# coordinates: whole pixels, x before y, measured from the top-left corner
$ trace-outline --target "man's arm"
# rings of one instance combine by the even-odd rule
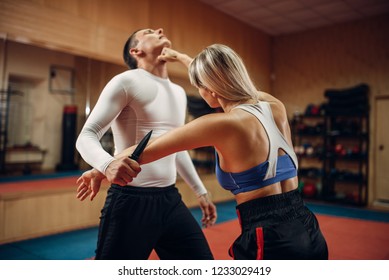
[[[177,170],[179,174],[195,193],[198,199],[199,204],[203,215],[201,221],[202,221],[202,225],[206,227],[211,226],[216,222],[217,216],[216,207],[213,203],[197,172],[189,155],[188,151],[182,151],[177,153],[176,160]]]
[[[104,150],[100,143],[100,139],[109,128],[114,120],[120,113],[123,108],[127,105],[128,101],[119,78],[116,75],[105,87],[100,95],[98,100],[92,112],[88,118],[80,134],[77,139],[76,146],[78,151],[84,160],[90,165],[106,176],[109,182],[121,185],[125,185],[129,182],[131,182],[133,177],[137,174],[131,167],[131,160],[127,157],[115,158]]]
[[[119,82],[113,79],[107,83],[100,95],[98,100],[91,113],[85,123],[77,139],[76,147],[81,156],[87,163],[101,172],[104,173],[106,168],[114,159],[114,157],[105,151],[99,141],[109,128],[114,120],[126,104],[125,96],[122,92],[122,89]]]
[[[177,170],[179,174],[191,188],[195,193],[197,197],[198,197],[207,193],[207,191],[202,182],[199,176],[187,151],[182,151],[177,153],[176,158],[176,162]]]

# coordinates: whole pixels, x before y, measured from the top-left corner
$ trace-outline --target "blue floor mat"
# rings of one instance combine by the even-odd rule
[[[53,235],[7,244],[0,246],[0,260],[81,260],[90,258],[94,255],[97,239],[97,227],[87,228],[89,229],[80,230]]]
[[[388,212],[368,210],[354,207],[342,206],[330,204],[326,204],[316,203],[307,202],[306,204],[309,209],[313,212],[319,214],[334,216],[338,216],[342,217],[351,218],[381,222],[389,222],[389,214]]]

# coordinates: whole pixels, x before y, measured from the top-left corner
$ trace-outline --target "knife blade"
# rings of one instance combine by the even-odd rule
[[[147,133],[139,143],[132,154],[128,157],[136,161],[138,161],[139,158],[142,153],[147,145],[150,139],[152,133],[152,129],[151,131]]]

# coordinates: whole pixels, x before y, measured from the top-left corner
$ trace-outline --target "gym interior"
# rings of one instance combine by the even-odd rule
[[[89,167],[75,150],[76,138],[94,106],[104,85],[115,75],[127,69],[122,60],[122,47],[131,31],[146,27],[163,28],[175,48],[193,56],[211,43],[227,44],[240,54],[258,88],[275,96],[285,104],[292,131],[294,148],[299,160],[299,188],[307,204],[318,215],[323,232],[328,239],[331,259],[389,259],[389,122],[389,6],[387,1],[355,1],[361,6],[349,6],[348,12],[336,14],[332,8],[347,5],[354,1],[315,1],[313,8],[309,0],[293,1],[258,1],[261,9],[251,7],[253,1],[216,0],[212,1],[188,0],[105,1],[57,0],[46,1],[16,0],[0,0],[0,221],[0,259],[93,259],[100,213],[109,185],[105,184],[93,203],[76,200],[77,178]],[[219,186],[214,173],[214,151],[211,147],[189,151],[196,168],[218,208],[219,219],[214,228],[204,230],[217,259],[230,259],[226,251],[238,234],[233,196]],[[183,87],[188,95],[187,121],[212,112],[188,80],[186,69],[177,64],[168,64],[170,79]],[[177,185],[185,202],[199,221],[200,213],[195,196],[182,179],[178,178]],[[276,8],[283,17],[279,25],[261,24],[259,18],[271,17],[271,11]],[[296,25],[285,23],[288,16],[307,13],[307,9],[318,17],[295,19]],[[108,131],[100,141],[107,151],[113,152],[112,135]]]

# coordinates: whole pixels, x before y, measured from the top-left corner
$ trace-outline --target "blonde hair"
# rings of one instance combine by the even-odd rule
[[[239,55],[227,46],[220,44],[214,44],[207,47],[194,58],[189,67],[189,77],[192,85],[198,88],[206,88],[224,98],[231,101],[239,101],[253,99],[258,101],[259,96],[258,91],[252,81],[242,60]]]

